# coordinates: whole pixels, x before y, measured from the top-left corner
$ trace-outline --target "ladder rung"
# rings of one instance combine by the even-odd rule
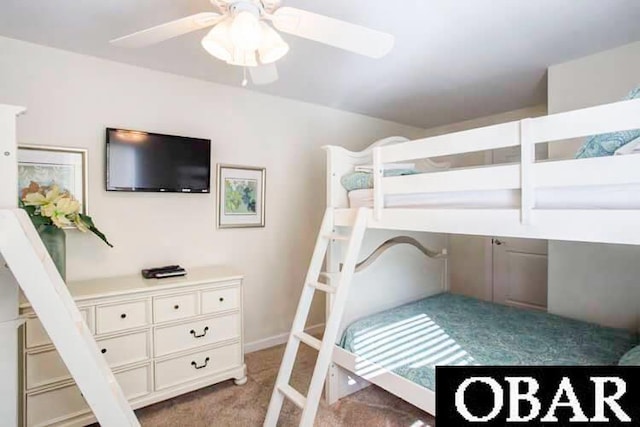
[[[336,288],[332,286],[327,285],[323,283],[318,282],[316,283],[309,283],[309,287],[310,286],[318,290],[328,293],[334,293],[336,292]]]
[[[306,403],[306,398],[300,393],[288,384],[278,386],[278,390],[286,397],[291,401],[297,406],[303,410]]]
[[[320,340],[304,332],[297,332],[299,333],[294,333],[294,336],[298,338],[301,341],[311,347],[314,348],[319,351],[322,343]]]
[[[331,233],[333,234],[324,235],[324,237],[331,240],[347,241],[351,238],[348,236],[342,235],[335,233]]]

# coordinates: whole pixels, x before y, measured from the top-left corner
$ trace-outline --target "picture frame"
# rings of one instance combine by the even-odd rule
[[[81,204],[81,212],[85,215],[89,215],[88,190],[88,150],[79,148],[31,145],[18,145],[18,189],[19,193],[33,181],[41,185],[51,185],[55,183],[62,189],[67,190]]]
[[[223,164],[217,164],[217,227],[221,229],[229,228],[265,227],[266,185],[266,168]]]

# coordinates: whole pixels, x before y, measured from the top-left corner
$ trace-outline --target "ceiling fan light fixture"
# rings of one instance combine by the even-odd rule
[[[204,49],[211,55],[223,61],[228,61],[232,59],[233,46],[230,37],[230,32],[231,20],[226,20],[213,27],[213,29],[202,39],[201,44]]]
[[[236,47],[233,50],[233,55],[231,55],[230,59],[226,61],[228,64],[233,65],[245,67],[254,67],[258,66],[255,50],[247,51]]]
[[[235,47],[248,51],[254,51],[259,48],[262,41],[262,33],[260,25],[259,16],[249,11],[241,11],[235,16],[231,25],[230,34],[231,40]]]
[[[262,42],[259,48],[260,63],[267,64],[275,62],[287,54],[289,50],[289,46],[276,31],[264,22],[260,22],[262,33]]]

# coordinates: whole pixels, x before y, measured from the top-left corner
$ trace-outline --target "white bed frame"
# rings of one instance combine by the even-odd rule
[[[3,398],[0,402],[0,415],[3,425],[18,425],[18,340],[17,329],[23,322],[18,316],[18,289],[22,290],[90,407],[101,425],[107,427],[140,427],[139,422],[94,339],[35,228],[25,211],[18,208],[18,149],[16,139],[16,117],[26,110],[21,107],[0,104],[0,335],[3,344],[0,353],[0,373],[3,379],[0,389]]]
[[[640,184],[640,155],[535,162],[535,144],[565,140],[616,131],[640,128],[640,100],[632,100],[564,113],[529,119],[418,140],[387,144],[399,140],[386,140],[361,152],[352,152],[336,146],[325,147],[328,156],[327,175],[327,205],[335,210],[335,226],[351,227],[357,211],[349,208],[347,193],[340,183],[341,176],[354,170],[354,166],[374,163],[374,204],[367,217],[367,229],[407,230],[425,232],[497,236],[640,245],[640,209],[535,209],[536,188]],[[372,377],[360,378],[357,374],[363,359],[336,345],[325,389],[327,401],[331,404],[344,396],[373,383],[435,416],[435,393],[380,367]],[[402,194],[516,189],[522,191],[520,208],[486,209],[388,208],[384,206],[384,196],[392,194]],[[497,149],[506,147],[521,147],[521,163],[462,169],[454,169],[415,175],[383,177],[384,164]],[[328,258],[328,271],[339,271],[340,242],[331,243]],[[327,310],[331,307],[331,298],[327,298]],[[342,329],[349,323],[343,320]]]

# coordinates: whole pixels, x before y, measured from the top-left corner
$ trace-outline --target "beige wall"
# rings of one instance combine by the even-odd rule
[[[640,282],[640,246],[631,246],[558,242],[549,242],[549,312],[615,327],[639,329]],[[638,42],[569,62],[549,67],[548,96],[549,113],[554,113],[618,101],[632,89],[640,84],[640,42]],[[581,141],[549,146],[550,156],[554,158],[572,158]]]
[[[255,93],[238,87],[229,87],[93,58],[0,37],[0,103],[25,105],[29,113],[19,119],[18,131],[20,143],[89,148],[89,195],[91,215],[116,247],[111,250],[93,236],[68,231],[68,280],[137,273],[144,267],[178,263],[186,267],[219,263],[233,264],[245,273],[246,341],[263,340],[289,330],[325,204],[324,144],[340,144],[358,150],[377,139],[398,134],[413,138],[421,137],[423,130],[318,106]],[[263,166],[267,168],[266,229],[215,230],[215,191],[210,195],[106,193],[104,178],[105,148],[104,129],[110,126],[212,139],[212,162]],[[323,323],[323,304],[318,300],[310,323]]]
[[[551,66],[548,70],[548,105],[549,113],[555,113],[594,106],[619,101],[633,88],[640,85],[640,41],[613,49],[565,63]],[[577,149],[581,146],[583,139],[565,143],[551,144],[549,148],[551,158],[574,158]]]
[[[520,120],[531,117],[537,117],[546,114],[547,106],[543,104],[540,105],[509,111],[493,115],[486,116],[474,119],[426,129],[423,136],[435,136],[487,126],[513,121]]]

